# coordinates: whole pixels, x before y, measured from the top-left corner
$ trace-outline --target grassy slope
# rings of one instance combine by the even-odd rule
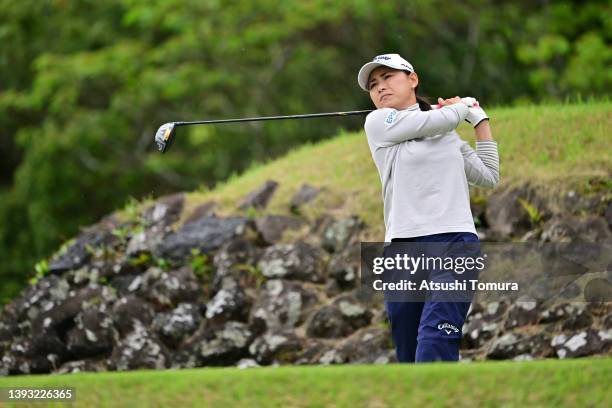
[[[603,180],[604,188],[611,191],[612,157],[609,132],[612,127],[612,101],[580,104],[535,106],[493,109],[489,113],[494,137],[499,143],[502,183],[529,181],[544,186],[549,186],[561,180],[565,186],[584,186],[586,180]],[[318,203],[309,210],[312,214],[321,211],[359,214],[370,227],[368,239],[381,240],[383,233],[382,206],[379,176],[371,158],[364,132],[344,133],[335,138],[316,145],[303,146],[272,162],[255,166],[242,175],[233,177],[212,191],[203,191],[190,194],[187,206],[192,207],[211,199],[220,203],[221,214],[234,211],[236,203],[248,192],[258,187],[267,179],[277,180],[280,185],[268,208],[269,212],[286,213],[291,196],[304,182],[328,188],[328,194],[322,195]],[[465,122],[457,129],[463,139],[473,142],[473,129]],[[475,189],[475,194],[487,194],[483,189]]]
[[[605,406],[611,399],[612,359],[579,359],[575,360],[551,360],[528,362],[491,362],[462,364],[384,365],[264,367],[256,369],[216,368],[152,371],[146,370],[127,372],[86,373],[50,376],[28,376],[0,378],[0,387],[69,387],[75,387],[77,407],[167,407],[171,406],[190,407],[212,406],[227,407],[378,407],[430,406],[449,407],[471,406],[512,407],[541,406]]]

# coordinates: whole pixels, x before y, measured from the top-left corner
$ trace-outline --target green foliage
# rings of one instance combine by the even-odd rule
[[[212,275],[214,271],[210,263],[209,258],[206,254],[202,254],[198,248],[192,248],[191,251],[190,264],[191,268],[196,276],[202,281],[212,281]]]
[[[412,61],[421,79],[420,93],[431,96],[473,95],[487,105],[609,95],[612,88],[609,2],[504,2],[500,4],[479,0],[466,3],[419,0],[409,2],[254,1],[246,2],[183,0],[110,0],[106,1],[0,0],[0,158],[0,276],[4,281],[0,292],[21,286],[37,259],[49,256],[58,245],[124,203],[127,198],[157,197],[179,190],[208,189],[257,163],[282,155],[294,147],[362,127],[362,117],[263,122],[178,129],[173,149],[163,156],[155,151],[151,140],[157,127],[167,121],[334,111],[372,106],[366,94],[357,87],[355,77],[359,66],[380,52],[399,52]],[[136,218],[136,202],[126,204],[127,216]]]
[[[236,268],[246,271],[249,275],[254,281],[254,287],[258,289],[262,286],[266,279],[261,270],[256,266],[244,263],[236,265]]]
[[[128,262],[132,266],[136,267],[145,266],[151,265],[153,262],[153,258],[149,253],[145,252],[141,252],[137,257],[130,258]]]
[[[538,208],[524,199],[518,197],[518,200],[521,206],[527,213],[529,217],[530,221],[533,226],[537,226],[542,220],[542,215]]]
[[[157,267],[161,268],[164,271],[168,271],[171,269],[171,265],[169,261],[161,257],[154,257],[154,261]]]
[[[131,234],[131,229],[128,225],[124,225],[117,228],[112,229],[111,234],[117,237],[120,241],[121,245],[126,245],[128,241],[128,238]]]
[[[35,275],[31,278],[29,279],[29,283],[33,285],[35,284],[41,279],[48,274],[49,270],[48,260],[43,259],[34,265]]]

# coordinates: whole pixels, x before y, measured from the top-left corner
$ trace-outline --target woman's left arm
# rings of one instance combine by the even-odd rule
[[[482,121],[475,127],[476,145],[476,152],[466,141],[461,141],[461,145],[460,149],[464,159],[464,168],[468,183],[482,187],[494,187],[499,181],[499,158],[497,144],[493,139],[488,119]]]

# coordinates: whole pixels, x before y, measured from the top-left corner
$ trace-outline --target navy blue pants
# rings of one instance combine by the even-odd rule
[[[439,301],[430,298],[424,301],[389,301],[385,298],[385,307],[391,328],[392,339],[395,347],[397,361],[405,362],[458,361],[462,330],[470,305],[472,295],[463,295],[460,301]],[[437,243],[442,242],[457,243],[457,247],[462,248],[461,243],[476,243],[468,245],[473,252],[465,255],[476,256],[472,249],[479,247],[477,234],[465,232],[457,233],[446,233],[410,238],[394,239],[390,246],[385,247],[385,257],[393,253],[393,246],[396,241],[406,242]]]

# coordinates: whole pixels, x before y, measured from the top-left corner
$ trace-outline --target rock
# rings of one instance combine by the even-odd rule
[[[302,241],[299,241],[294,244],[277,244],[266,249],[258,263],[259,268],[265,277],[272,279],[278,278],[303,280],[320,283],[324,281],[323,268],[323,255],[320,250]]]
[[[290,204],[290,208],[291,212],[297,213],[300,211],[300,207],[309,202],[313,200],[318,195],[320,190],[306,183],[304,183],[292,198]]]
[[[112,314],[115,326],[122,337],[135,330],[135,323],[136,321],[140,322],[143,326],[148,327],[151,323],[153,319],[154,313],[153,307],[149,303],[134,295],[129,295],[119,299],[113,306]]]
[[[364,226],[363,222],[358,218],[360,217],[354,215],[349,217],[340,219],[333,222],[328,226],[324,230],[322,238],[322,247],[330,252],[339,252],[343,250],[347,244]]]
[[[262,186],[255,190],[251,192],[246,196],[238,207],[241,210],[245,210],[250,207],[261,209],[265,208],[273,195],[278,185],[277,181],[267,180]]]
[[[0,355],[1,355],[6,344],[7,344],[15,337],[22,335],[24,333],[19,333],[18,326],[17,322],[8,320],[9,321],[4,321],[0,320]]]
[[[459,353],[459,362],[462,363],[470,363],[474,361],[479,361],[484,359],[484,358],[481,351],[477,349],[471,349],[467,350],[460,350]]]
[[[544,224],[541,240],[545,242],[576,242],[578,241],[590,243],[594,243],[603,242],[612,237],[605,219],[598,216],[590,215],[585,217],[575,216],[567,216],[560,218],[555,218],[550,220]]]
[[[342,251],[333,255],[328,266],[328,275],[335,280],[340,290],[350,289],[356,287],[358,282],[361,264],[361,247],[360,243],[354,243],[349,245]]]
[[[251,368],[260,367],[260,366],[256,361],[256,360],[249,358],[243,358],[237,362],[236,367],[239,369]]]
[[[341,295],[333,301],[333,305],[337,306],[346,322],[354,329],[358,329],[366,326],[370,324],[373,315],[371,311],[363,305],[359,303],[357,299],[350,295]]]
[[[486,206],[486,200],[477,198],[470,201],[470,207],[471,211],[476,227],[480,228],[484,228],[488,227],[486,220],[485,212]]]
[[[391,340],[390,332],[386,329],[379,327],[369,327],[358,331],[353,334],[337,346],[340,355],[345,356],[344,360],[350,363],[367,364],[383,364],[395,362],[395,352]]]
[[[317,293],[312,289],[300,282],[273,279],[266,282],[264,286],[260,289],[257,300],[252,309],[250,319],[250,327],[257,336],[265,331],[277,331],[289,330],[301,324],[305,319],[307,314],[318,301]]]
[[[251,266],[256,265],[261,255],[259,249],[250,241],[242,238],[238,238],[223,245],[216,253],[213,258],[214,276],[212,282],[212,293],[218,292],[221,288],[223,279],[228,276],[231,276],[238,280],[240,286],[244,288],[255,286],[256,277]]]
[[[612,312],[612,302],[586,302],[586,309],[588,313],[595,317],[603,318],[608,313]]]
[[[179,220],[184,206],[185,198],[184,192],[170,195],[158,198],[154,204],[143,211],[142,217],[144,224],[148,227],[155,225],[161,225],[168,226]]]
[[[593,323],[593,319],[586,311],[581,311],[580,313],[574,314],[569,315],[567,319],[563,323],[561,327],[563,331],[573,331],[586,328],[591,327]]]
[[[73,242],[69,244],[54,255],[49,263],[48,269],[50,274],[59,274],[66,271],[80,268],[91,258],[91,254],[88,248],[95,248],[105,246],[112,246],[119,240],[116,236],[112,234],[112,230],[117,226],[113,220],[108,220],[106,226],[101,226],[104,224],[95,225],[82,231]]]
[[[251,302],[236,279],[230,276],[227,276],[222,279],[221,287],[219,291],[210,299],[206,305],[206,312],[205,317],[212,322],[221,322],[231,320],[246,322],[248,318]]]
[[[564,209],[564,213],[570,213],[575,214],[586,213],[593,214],[597,213],[602,199],[596,195],[585,196],[580,194],[573,190],[571,190],[564,194],[561,199]]]
[[[482,305],[483,309],[482,312],[484,321],[491,321],[500,317],[506,312],[509,307],[508,303],[506,302],[491,301]]]
[[[323,365],[338,364],[346,363],[346,356],[335,349],[326,350],[319,358],[316,363]]]
[[[202,300],[202,293],[197,279],[189,266],[185,266],[179,269],[166,272],[156,267],[149,268],[143,275],[135,278],[128,289],[147,300],[157,309],[165,310],[176,307],[177,303],[185,302],[196,303]]]
[[[112,369],[120,371],[139,369],[161,369],[168,368],[169,362],[169,355],[166,348],[156,335],[142,325],[137,319],[134,323],[134,330],[118,343],[114,349],[109,359],[109,364]]]
[[[548,357],[552,355],[552,350],[550,346],[550,336],[546,333],[538,333],[534,335],[528,335],[517,332],[508,332],[502,336],[492,340],[492,344],[487,354],[487,358],[494,359],[507,359],[519,356],[527,354],[533,358]]]
[[[605,214],[605,218],[607,222],[610,229],[612,229],[612,202],[611,200],[608,204]]]
[[[154,319],[152,325],[152,329],[167,346],[171,348],[176,349],[182,340],[196,331],[202,321],[202,317],[200,313],[200,308],[198,305],[189,303],[180,303],[175,309],[169,312],[158,314]]]
[[[257,337],[249,347],[250,354],[254,356],[257,362],[261,364],[269,364],[274,361],[280,363],[291,363],[296,360],[302,347],[300,339],[296,336],[294,332],[289,330],[275,332],[268,332],[261,336]]]
[[[109,354],[119,336],[113,325],[108,308],[107,304],[103,303],[90,304],[90,305],[79,312],[75,318],[75,326],[66,333],[66,341],[67,347],[72,359],[80,359]]]
[[[53,372],[55,374],[67,374],[83,372],[101,372],[108,371],[107,363],[106,359],[85,359],[81,360],[70,361],[63,364],[63,365]]]
[[[538,201],[534,196],[534,194],[526,188],[512,188],[505,190],[499,190],[492,193],[488,198],[485,212],[486,220],[491,232],[496,236],[503,238],[514,236],[519,236],[526,233],[530,229],[532,225],[528,211],[524,207],[521,202],[527,203],[540,211],[544,211],[534,202]]]
[[[496,322],[488,322],[482,318],[482,314],[478,314],[478,317],[472,317],[467,319],[462,329],[462,347],[469,349],[477,349],[483,346],[491,339],[495,336],[500,327],[500,324]]]
[[[328,279],[325,284],[325,292],[326,296],[332,298],[341,293],[341,290],[337,283],[334,279]]]
[[[137,233],[131,237],[127,244],[125,253],[128,258],[136,257],[142,254],[148,254],[153,252],[153,250],[163,242],[165,235],[168,231],[166,229],[162,229],[156,225],[141,232]]]
[[[217,203],[213,201],[208,201],[196,207],[186,219],[185,224],[195,221],[203,217],[216,217],[215,208],[217,207]]]
[[[28,286],[23,292],[8,305],[4,309],[5,314],[10,314],[9,320],[16,322],[26,320],[32,321],[40,314],[49,311],[64,301],[69,296],[70,288],[70,284],[65,278],[54,275],[48,275],[39,280],[36,284]]]
[[[140,217],[141,224],[145,227],[143,231],[137,233],[131,236],[128,242],[125,253],[129,257],[137,256],[142,253],[151,253],[156,247],[162,243],[166,235],[172,231],[170,227],[173,223],[179,220],[184,204],[184,193],[179,193],[159,198],[155,203],[144,210]]]
[[[178,260],[185,260],[190,256],[193,249],[197,249],[202,253],[209,253],[219,248],[225,243],[245,233],[248,226],[248,219],[243,217],[231,217],[225,218],[207,217],[203,217],[196,220],[185,224],[176,232],[169,234],[153,251],[156,256]]]
[[[59,364],[67,357],[69,352],[65,340],[67,337],[69,330],[76,326],[76,316],[89,304],[94,302],[109,303],[113,302],[115,299],[111,291],[105,287],[86,287],[72,294],[59,305],[37,316],[32,322],[31,335],[32,346],[31,355],[38,355],[57,354]]]
[[[267,244],[273,244],[281,240],[283,233],[287,230],[293,230],[301,228],[304,224],[304,221],[296,217],[280,215],[265,215],[255,220],[255,227],[262,241]]]
[[[612,343],[612,330],[602,331],[604,330],[597,331],[592,329],[588,329],[577,332],[560,334],[553,337],[550,344],[555,350],[558,357],[562,359],[579,357],[608,352]]]
[[[603,324],[602,324],[604,329],[612,329],[612,313],[609,313],[603,320]]]
[[[38,353],[34,349],[31,340],[26,338],[17,338],[11,345],[7,352],[3,353],[2,359],[0,361],[0,375],[38,374],[45,374],[58,367],[62,360],[66,358],[65,354],[63,356],[53,353]]]
[[[200,358],[203,365],[209,366],[214,365],[233,365],[242,358],[247,356],[247,349],[252,340],[252,334],[245,323],[230,321],[221,326],[205,331],[203,336],[197,344]]]
[[[588,327],[593,323],[593,319],[586,310],[584,304],[578,303],[562,303],[557,305],[550,307],[542,312],[540,315],[540,322],[547,323],[562,321],[562,330],[576,330]]]
[[[135,274],[128,274],[116,276],[109,281],[109,285],[116,291],[119,296],[129,296],[133,295],[140,286],[142,281],[142,273],[137,273]]]
[[[516,302],[511,305],[508,311],[508,315],[504,323],[504,327],[506,330],[535,323],[539,316],[539,312],[537,302],[532,298],[525,296],[521,296]]]
[[[345,319],[343,314],[339,307],[330,305],[324,305],[315,312],[307,325],[306,332],[308,336],[322,338],[335,338],[344,337],[353,332],[354,330],[351,326]]]
[[[295,365],[299,365],[318,364],[318,360],[329,347],[328,341],[322,341],[318,339],[310,339],[304,343],[303,348],[298,354],[294,362]]]

